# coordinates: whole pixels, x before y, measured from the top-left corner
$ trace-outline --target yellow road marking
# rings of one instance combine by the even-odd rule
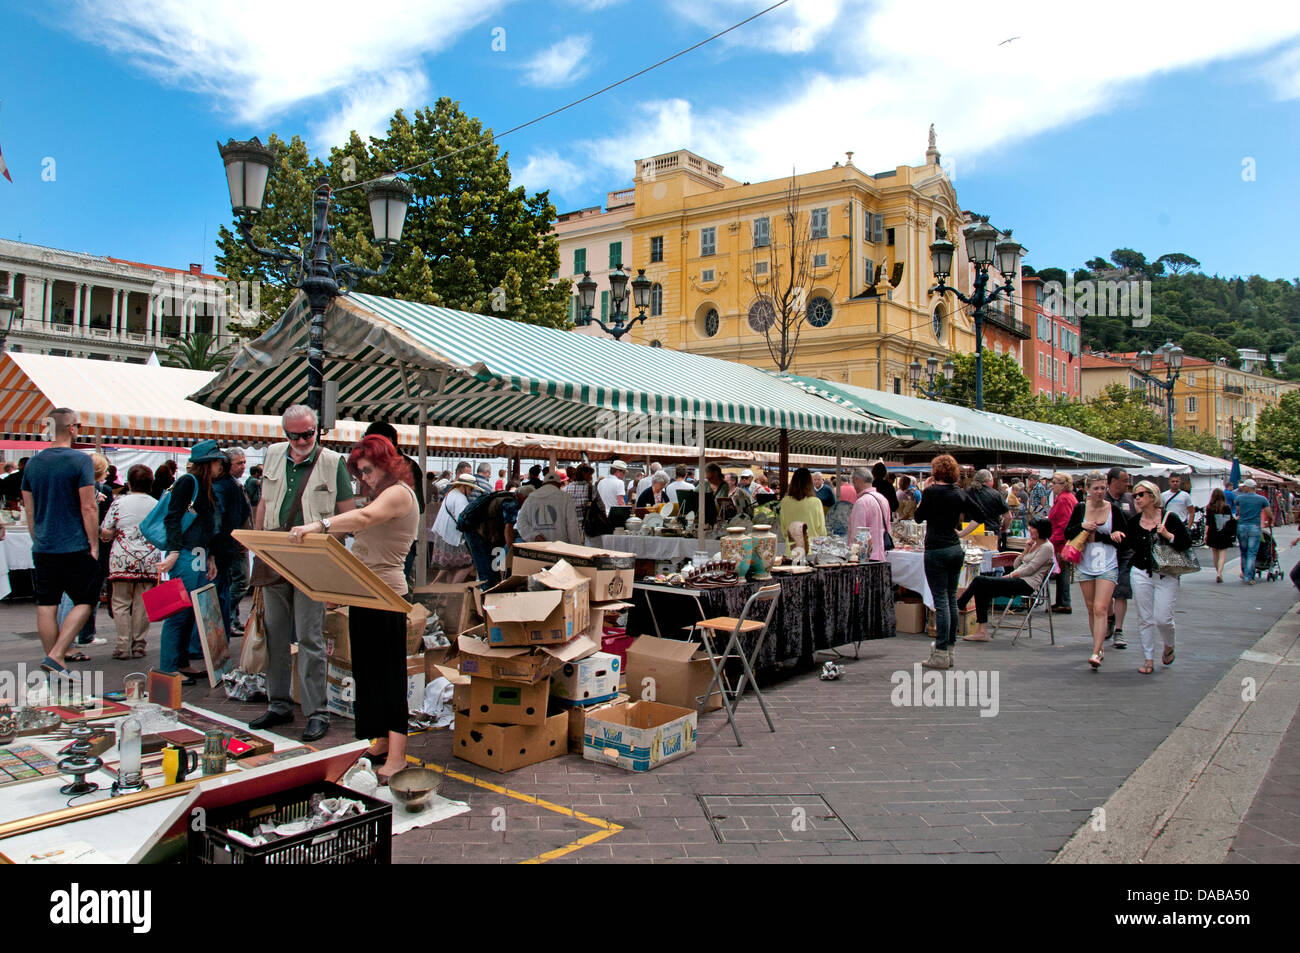
[[[540,864],[567,855],[615,834],[624,829],[621,825],[530,795],[435,764],[425,762],[412,755],[407,755],[406,761],[442,774],[447,777],[473,785],[495,793],[510,797],[583,822],[599,829],[566,845],[520,862],[522,864]]]

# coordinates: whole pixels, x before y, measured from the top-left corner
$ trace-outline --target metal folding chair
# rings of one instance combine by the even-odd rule
[[[713,696],[716,685],[723,699],[723,706],[739,746],[743,746],[734,716],[735,710],[747,684],[751,684],[770,729],[775,732],[774,723],[755,678],[753,668],[764,642],[779,599],[781,588],[779,583],[762,587],[748,599],[739,618],[719,617],[702,620],[692,627],[692,634],[697,631],[705,648],[714,674],[705,693],[696,699],[702,713],[706,700]],[[732,687],[725,671],[726,663],[732,660],[739,660],[743,672],[736,686]],[[757,603],[768,603],[766,614],[762,621],[750,617],[751,610]],[[730,636],[723,651],[719,653],[716,649],[716,639],[719,632],[729,632]],[[752,635],[754,642],[748,653],[744,652],[741,635]]]
[[[1055,574],[1049,572],[1044,578],[1037,591],[1028,596],[1019,596],[1008,600],[990,634],[990,639],[994,636],[1003,623],[1007,614],[1018,600],[1027,599],[1028,604],[1011,643],[1013,647],[1027,625],[1029,632],[1029,638],[1033,638],[1032,629],[1032,613],[1039,608],[1043,608],[1048,618],[1051,644],[1054,645],[1054,623],[1052,618],[1050,600],[1050,587]]]

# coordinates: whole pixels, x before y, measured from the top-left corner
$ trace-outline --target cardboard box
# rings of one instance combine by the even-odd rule
[[[515,681],[532,684],[549,675],[558,664],[583,658],[597,651],[599,646],[584,635],[560,645],[532,647],[492,647],[487,644],[485,628],[480,627],[464,634],[458,639],[459,659],[459,670],[462,674]]]
[[[459,635],[482,622],[475,596],[481,592],[477,581],[458,583],[432,583],[414,588],[411,599],[427,607],[432,613],[436,613],[448,638],[453,640]]]
[[[561,712],[547,718],[542,726],[501,725],[474,723],[463,717],[457,717],[453,737],[453,751],[458,758],[500,773],[507,772],[565,754],[567,749],[568,714]]]
[[[471,676],[462,675],[456,668],[443,665],[436,665],[433,678],[442,677],[447,679],[453,686],[454,690],[452,704],[454,712],[460,713],[468,711],[470,704],[470,692]]]
[[[330,659],[328,664],[326,689],[327,707],[332,714],[351,719],[355,719],[355,686],[351,664]],[[424,659],[422,655],[407,657],[407,710],[419,709],[423,706],[426,677]]]
[[[471,722],[484,723],[540,726],[546,722],[551,681],[548,677],[532,684],[472,676],[470,680],[468,715]]]
[[[618,693],[621,674],[621,664],[618,655],[599,652],[580,660],[564,663],[553,674],[550,681],[550,693],[561,705],[584,705],[613,699]]]
[[[896,632],[906,634],[918,634],[925,631],[926,609],[922,602],[900,602],[895,602],[896,622]]]
[[[323,626],[323,634],[328,657],[349,663],[351,660],[348,606],[326,611]]]
[[[583,748],[583,738],[586,718],[589,713],[614,705],[626,704],[630,699],[626,694],[618,694],[614,699],[594,704],[569,707],[556,706],[556,710],[564,712],[568,718],[568,749],[570,753],[581,755]]]
[[[696,747],[697,715],[694,710],[650,701],[610,706],[587,714],[585,721],[583,755],[585,760],[615,765],[632,771],[643,772],[694,752]]]
[[[627,690],[634,699],[652,701],[697,710],[697,700],[708,688],[713,675],[707,652],[697,643],[665,639],[651,636],[641,636],[627,649]],[[703,711],[713,711],[722,708],[721,692],[716,688]]]
[[[455,643],[448,646],[424,649],[423,655],[425,662],[426,684],[439,677],[438,667],[450,666],[454,672],[458,649]]]
[[[406,655],[411,656],[420,654],[424,651],[423,637],[430,614],[428,609],[423,605],[417,602],[406,616]]]
[[[963,638],[968,635],[972,634],[976,631],[978,624],[976,617],[976,611],[973,607],[966,610],[959,611],[958,637]]]
[[[525,646],[563,643],[588,630],[590,623],[588,580],[561,561],[554,567],[529,577],[514,575],[492,588],[482,597],[489,643],[493,647]]]
[[[599,603],[631,598],[635,574],[635,558],[633,554],[559,542],[536,542],[532,543],[516,543],[513,549],[513,573],[526,575],[543,570],[563,559],[590,581],[590,600]]]

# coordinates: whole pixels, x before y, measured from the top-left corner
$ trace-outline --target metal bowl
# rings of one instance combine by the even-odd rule
[[[429,769],[420,767],[407,767],[393,774],[388,785],[396,801],[400,803],[410,812],[417,812],[423,809],[439,787],[442,777],[439,773]]]

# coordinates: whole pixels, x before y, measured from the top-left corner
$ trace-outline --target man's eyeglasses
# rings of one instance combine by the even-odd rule
[[[303,431],[286,431],[287,438],[291,441],[301,441],[308,440],[314,437],[316,431],[314,429]]]

